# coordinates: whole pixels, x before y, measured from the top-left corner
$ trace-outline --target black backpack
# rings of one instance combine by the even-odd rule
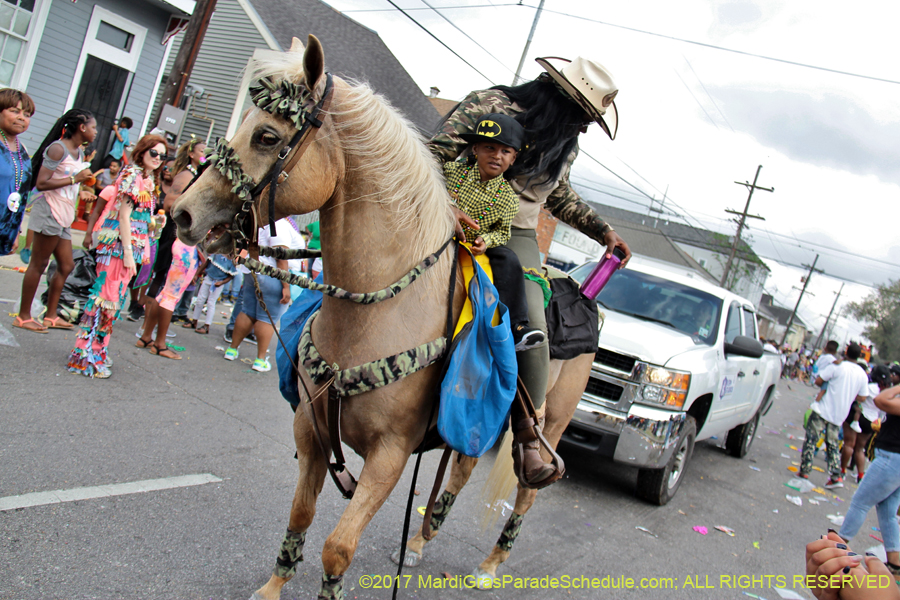
[[[549,339],[550,359],[567,360],[583,354],[595,354],[598,348],[599,327],[597,302],[587,298],[581,294],[578,283],[569,277],[550,278],[551,298],[545,310]]]

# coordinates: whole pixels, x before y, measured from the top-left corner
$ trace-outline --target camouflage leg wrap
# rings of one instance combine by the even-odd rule
[[[306,532],[296,533],[288,529],[286,533],[278,556],[276,560],[276,565],[273,572],[276,576],[287,579],[292,578],[296,571],[296,564],[303,560],[302,551],[305,542]]]
[[[510,516],[497,542],[497,547],[503,551],[509,552],[517,537],[521,530],[524,516],[513,512]]]
[[[433,533],[437,533],[450,511],[457,496],[445,490],[436,503],[431,517],[430,526]]]
[[[318,600],[344,600],[343,585],[343,575],[331,576],[323,573],[321,589],[318,596]]]

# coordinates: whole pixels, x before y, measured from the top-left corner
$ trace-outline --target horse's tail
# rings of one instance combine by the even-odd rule
[[[508,428],[499,446],[498,453],[481,493],[482,513],[480,524],[482,533],[495,526],[498,517],[504,512],[503,505],[518,482],[515,474],[511,450],[513,441],[513,434]]]

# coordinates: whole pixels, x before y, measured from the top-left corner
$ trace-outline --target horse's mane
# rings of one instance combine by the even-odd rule
[[[449,238],[454,228],[453,216],[443,177],[437,162],[425,146],[424,139],[402,115],[384,98],[373,91],[367,84],[343,80],[346,85],[341,91],[340,102],[331,103],[330,112],[344,152],[355,157],[362,157],[361,163],[366,165],[368,180],[376,193],[355,199],[383,203],[395,212],[396,220],[391,224],[398,229],[413,229],[411,249],[414,256],[421,258],[435,251],[437,247]],[[287,52],[265,61],[258,61],[253,71],[253,79],[261,77],[284,78],[297,82],[303,77],[302,52]]]

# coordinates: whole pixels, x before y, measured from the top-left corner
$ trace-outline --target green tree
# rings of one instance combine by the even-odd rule
[[[859,302],[852,302],[847,305],[849,311],[855,318],[868,324],[863,333],[875,346],[879,356],[883,360],[900,360],[900,280],[877,286],[875,291]]]

